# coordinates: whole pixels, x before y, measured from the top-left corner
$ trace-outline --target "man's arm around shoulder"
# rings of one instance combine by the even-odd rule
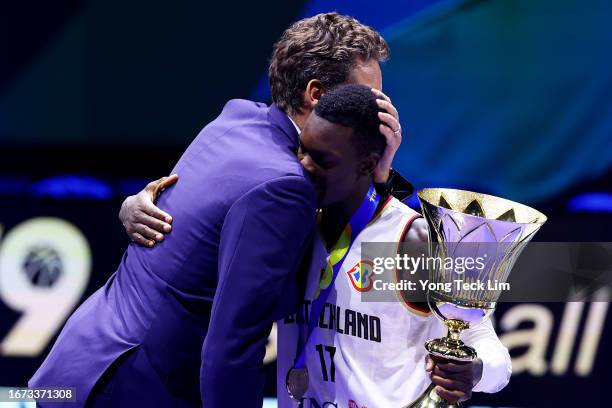
[[[304,177],[286,176],[266,182],[254,188],[238,200],[229,210],[221,231],[218,268],[218,284],[214,300],[209,329],[202,351],[201,380],[201,393],[205,407],[261,407],[263,396],[263,360],[267,338],[273,321],[281,317],[277,315],[285,303],[297,304],[296,299],[283,299],[285,286],[288,278],[295,274],[305,250],[310,243],[314,225],[316,200],[312,185]]]

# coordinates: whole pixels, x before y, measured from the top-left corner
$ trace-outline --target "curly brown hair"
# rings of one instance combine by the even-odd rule
[[[352,67],[358,62],[373,59],[383,63],[389,56],[389,48],[385,40],[372,28],[349,16],[334,13],[319,14],[296,22],[285,31],[274,47],[269,70],[269,81],[272,98],[279,108],[288,113],[301,113],[303,102],[303,93],[309,81],[313,79],[319,79],[327,90],[346,82]]]

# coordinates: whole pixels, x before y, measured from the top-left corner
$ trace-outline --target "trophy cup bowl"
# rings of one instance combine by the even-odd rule
[[[456,267],[447,267],[440,263],[429,269],[429,280],[437,288],[427,292],[428,303],[434,315],[443,321],[448,330],[447,337],[427,341],[425,347],[435,360],[462,362],[472,361],[477,355],[474,349],[464,344],[460,339],[460,331],[476,326],[490,317],[502,292],[498,287],[506,282],[513,265],[526,245],[547,219],[545,215],[534,209],[519,203],[490,195],[460,190],[437,188],[429,188],[418,191],[418,196],[424,216],[428,224],[430,257],[457,260],[467,256],[482,259],[481,267],[462,268],[460,273]],[[434,389],[434,385],[430,384],[423,394],[408,407],[413,408],[460,407],[460,403],[451,403],[438,396]],[[474,289],[474,284],[456,288],[454,282],[458,279],[468,284],[487,282],[485,288]],[[451,291],[438,290],[436,284],[450,284]],[[489,287],[488,282],[496,283]]]

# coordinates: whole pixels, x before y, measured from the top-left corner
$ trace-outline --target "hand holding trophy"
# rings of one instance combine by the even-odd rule
[[[470,258],[483,260],[467,268],[462,262],[452,262],[453,268],[446,263],[435,263],[429,270],[430,289],[427,294],[428,303],[434,315],[441,319],[449,330],[446,337],[427,341],[425,347],[435,360],[459,362],[468,362],[476,358],[476,351],[462,342],[460,338],[461,331],[482,323],[493,313],[513,265],[523,249],[547,219],[545,215],[527,206],[494,196],[452,189],[428,188],[417,193],[429,230],[429,251],[432,258],[456,260]],[[460,407],[461,403],[451,403],[438,396],[432,383],[419,398],[411,404],[409,408]],[[462,265],[460,269],[455,265]]]

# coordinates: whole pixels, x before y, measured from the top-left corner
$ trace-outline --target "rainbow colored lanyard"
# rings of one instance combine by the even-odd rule
[[[333,284],[343,263],[347,256],[351,247],[359,233],[363,230],[373,217],[380,201],[380,198],[372,184],[358,209],[357,209],[344,229],[340,237],[332,249],[327,265],[322,275],[311,306],[310,318],[308,322],[308,330],[305,340],[298,345],[298,350],[297,357],[294,368],[303,368],[305,364],[305,355],[304,351],[313,331],[319,320],[320,315],[324,307],[325,302],[333,288]]]

